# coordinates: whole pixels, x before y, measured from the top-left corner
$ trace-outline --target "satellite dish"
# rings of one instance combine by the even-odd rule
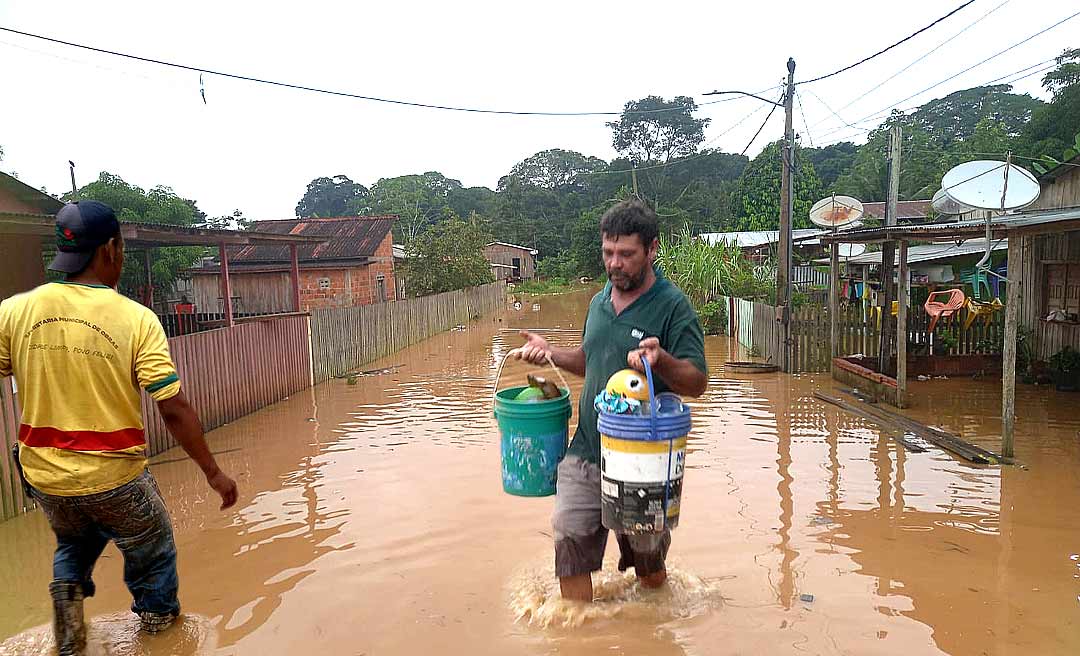
[[[863,215],[863,204],[858,200],[849,196],[830,196],[815,203],[809,213],[809,218],[814,224],[824,228],[832,229],[847,226],[859,220]]]
[[[942,189],[939,193],[951,200],[970,209],[1000,210],[999,211],[1020,209],[1034,202],[1040,195],[1040,185],[1033,175],[1022,168],[1004,162],[988,160],[977,160],[958,165],[945,174],[942,179]]]
[[[934,194],[931,205],[937,213],[947,215],[957,215],[966,213],[975,210],[976,208],[961,203],[953,198],[944,188]]]
[[[849,258],[858,256],[862,254],[866,251],[866,245],[861,243],[840,243],[838,246],[838,253],[841,258]]]

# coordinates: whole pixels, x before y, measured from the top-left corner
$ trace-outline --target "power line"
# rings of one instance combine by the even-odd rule
[[[1079,11],[1069,16],[1002,50],[954,74],[899,101],[892,103],[888,109],[880,110],[855,121],[856,124],[878,115],[884,111],[890,111],[894,108],[922,94],[956,78],[1018,47],[1027,43],[1041,35],[1080,15]]]
[[[1056,57],[1020,69],[979,84],[978,86],[989,86],[1008,78],[1007,84],[1011,84],[1035,75],[1039,74],[1056,66]],[[849,128],[869,132],[874,131],[859,127],[858,124],[877,120],[892,112],[896,105],[848,124],[843,118],[837,116]],[[845,127],[838,127],[826,132],[821,136],[826,137],[844,131]],[[1047,64],[1051,64],[1018,77],[1013,76]]]
[[[523,116],[575,117],[588,116],[614,116],[661,113],[672,111],[684,111],[686,106],[650,110],[628,111],[571,111],[565,112],[543,111],[518,111],[452,106],[362,95],[354,93],[285,82],[189,65],[130,54],[96,47],[0,26],[0,31],[6,32],[51,43],[136,61],[242,81],[328,95],[389,104],[419,108],[470,113]],[[698,104],[700,106],[732,101],[738,98],[726,98]]]
[[[774,102],[771,108],[763,123],[758,129],[747,145],[739,155],[745,155],[745,154],[762,131],[779,105]]]
[[[797,90],[795,93],[795,98],[798,102],[803,125],[809,139],[811,147],[814,147],[813,139],[803,106],[801,99],[801,95]]]
[[[704,151],[706,149],[721,138],[752,117],[769,105],[763,103],[754,110],[741,118],[741,119],[724,130],[704,145],[703,152],[672,162],[636,167],[629,169],[585,172],[578,174],[584,176],[631,173],[635,171],[641,171],[661,168],[699,159],[709,156],[711,153]],[[773,110],[777,106],[773,103]]]
[[[894,79],[931,55],[1000,9],[1012,0],[1005,0],[999,4],[976,20],[963,28],[959,31],[904,67],[851,101],[840,107],[840,112],[874,92],[879,90],[887,83]],[[818,125],[828,119],[825,119],[814,124]],[[839,118],[840,118],[836,111],[831,112]]]
[[[968,1],[924,27],[895,43],[861,60],[833,72],[814,78],[795,83],[798,85],[809,84],[829,78],[852,69],[877,57],[899,46],[926,31],[960,11],[975,2],[975,0],[968,0]]]

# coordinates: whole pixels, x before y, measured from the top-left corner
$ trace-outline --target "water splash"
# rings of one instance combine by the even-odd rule
[[[640,620],[662,622],[699,616],[722,605],[723,599],[719,586],[720,580],[705,579],[669,564],[667,584],[661,588],[653,590],[642,587],[633,572],[619,572],[613,566],[593,574],[594,602],[589,604],[565,600],[561,597],[558,581],[551,567],[523,569],[513,578],[509,586],[509,605],[517,622],[545,628],[554,627],[577,628],[586,623],[619,617]]]
[[[138,618],[129,611],[94,617],[87,622],[87,656],[201,656],[213,653],[216,647],[216,635],[211,620],[203,616],[186,613],[173,627],[159,634],[151,635],[141,632]],[[53,639],[51,625],[42,625],[23,632],[0,643],[0,656],[35,656],[55,653],[55,643]]]

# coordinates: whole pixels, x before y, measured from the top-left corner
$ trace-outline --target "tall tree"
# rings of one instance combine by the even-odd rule
[[[456,192],[460,192],[463,187],[460,181],[448,178],[439,172],[431,171],[421,174],[416,174],[380,179],[371,189],[373,210],[378,213],[396,214],[399,218],[394,227],[395,239],[400,243],[407,244],[430,226],[451,213],[450,199]]]
[[[567,190],[571,188],[583,188],[584,181],[582,175],[598,171],[606,165],[604,160],[576,152],[559,149],[552,149],[539,152],[514,165],[509,173],[499,181],[499,190],[514,181],[527,185],[552,190]]]
[[[97,200],[112,207],[120,221],[181,226],[195,226],[201,224],[206,215],[198,209],[194,201],[179,197],[170,187],[158,186],[147,191],[126,182],[118,176],[103,171],[97,180],[79,189],[75,197],[79,199]],[[183,270],[194,265],[207,251],[201,247],[167,247],[154,249],[151,262],[151,272],[155,295],[162,299],[171,289],[173,284]],[[146,276],[142,257],[127,257],[119,286],[122,292],[133,298],[140,299],[144,297]]]
[[[1065,50],[1057,59],[1057,67],[1044,76],[1042,85],[1053,93],[1052,101],[1036,111],[1024,131],[1023,137],[1028,155],[1032,157],[1048,156],[1055,159],[1072,159],[1064,156],[1070,148],[1075,149],[1077,136],[1080,132],[1080,49]]]
[[[679,96],[670,101],[658,96],[649,96],[640,100],[627,102],[619,120],[605,124],[612,130],[612,145],[615,150],[631,160],[635,166],[644,167],[640,174],[650,180],[653,193],[652,200],[657,204],[663,204],[671,198],[666,195],[667,164],[675,159],[693,155],[704,141],[704,129],[711,123],[709,118],[697,119],[692,115],[699,107],[691,97]]]
[[[421,296],[481,285],[494,280],[490,266],[483,254],[483,248],[489,241],[489,237],[476,222],[463,220],[452,214],[447,218],[437,223],[408,243],[404,269],[406,280],[406,289],[409,295]]]
[[[776,230],[779,226],[781,175],[781,142],[777,141],[770,144],[756,157],[749,164],[737,181],[731,195],[732,212],[736,230]],[[793,228],[810,227],[808,216],[810,207],[823,196],[823,191],[813,165],[803,156],[800,149],[796,148],[795,157]]]
[[[368,213],[370,206],[370,191],[363,185],[352,181],[348,176],[340,174],[332,177],[321,177],[313,179],[307,186],[305,193],[296,207],[296,216],[299,218],[353,216]]]

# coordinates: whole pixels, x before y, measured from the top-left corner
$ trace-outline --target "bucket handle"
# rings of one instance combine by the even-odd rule
[[[642,356],[640,360],[646,375],[649,395],[650,415],[650,439],[655,442],[658,438],[657,418],[658,405],[653,376],[647,357]],[[669,439],[669,449],[666,476],[664,498],[662,509],[664,525],[666,526],[671,484],[671,465],[673,453],[673,439]]]
[[[501,361],[495,378],[492,399],[493,408],[497,399],[498,385],[501,378],[502,372],[506,362],[510,357],[519,354],[522,348],[515,348],[506,353]],[[570,386],[558,368],[554,363],[550,353],[545,353],[546,359],[548,363],[556,374],[565,389],[570,393]]]

